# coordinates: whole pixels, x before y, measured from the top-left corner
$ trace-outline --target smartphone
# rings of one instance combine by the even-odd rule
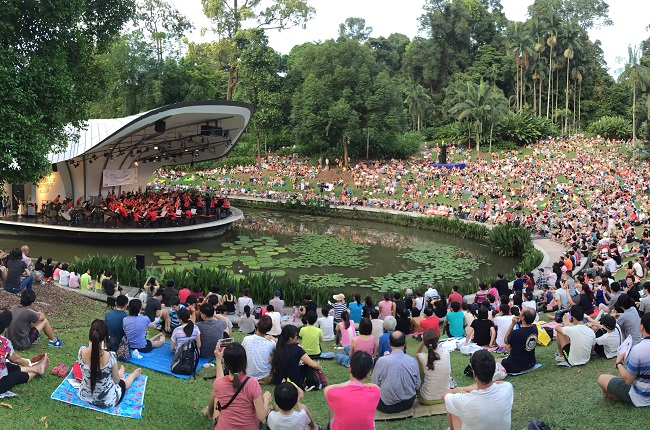
[[[226,338],[219,340],[217,344],[218,347],[221,348],[225,347],[225,346],[234,342],[234,339],[232,338]]]

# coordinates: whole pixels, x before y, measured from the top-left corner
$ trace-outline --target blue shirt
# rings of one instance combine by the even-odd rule
[[[638,344],[633,347],[629,354],[626,367],[628,372],[635,376],[629,394],[634,405],[638,407],[650,406],[650,337],[646,337]]]
[[[413,357],[406,355],[402,349],[395,349],[390,355],[384,356],[379,358],[372,374],[372,382],[376,384],[380,387],[381,399],[386,405],[393,405],[414,397],[421,384],[420,374],[417,362]]]
[[[123,327],[125,335],[126,335],[131,349],[140,349],[145,347],[147,343],[146,340],[146,329],[149,325],[151,323],[148,317],[141,315],[136,316],[128,316],[123,319]]]
[[[524,287],[524,283],[523,279],[519,278],[517,278],[517,279],[513,281],[513,290],[516,291],[523,291]]]
[[[356,323],[358,323],[361,321],[362,317],[363,304],[357,304],[355,300],[349,304],[350,315],[350,319]]]
[[[107,312],[105,316],[105,320],[109,331],[109,337],[116,340],[119,343],[124,335],[123,324],[123,320],[127,315],[125,311],[119,310],[112,310]]]
[[[452,337],[461,337],[465,336],[464,325],[464,314],[461,310],[457,312],[448,312],[446,316],[446,320],[449,325],[449,330]]]
[[[389,344],[389,339],[391,332],[388,332],[380,336],[378,343],[378,357],[381,357],[385,355],[385,353],[390,353],[391,351]]]

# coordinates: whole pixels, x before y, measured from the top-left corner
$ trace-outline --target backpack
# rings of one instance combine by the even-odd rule
[[[185,375],[195,375],[199,360],[199,351],[195,340],[193,338],[178,348],[171,363],[171,372],[176,374]]]
[[[117,349],[116,354],[118,360],[126,362],[130,360],[131,356],[130,348],[128,340],[126,336],[123,336],[121,340]]]
[[[254,310],[253,315],[255,319],[260,319],[262,316],[262,308],[258,306]]]

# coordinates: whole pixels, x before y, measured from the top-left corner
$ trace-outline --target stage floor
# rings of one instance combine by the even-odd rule
[[[230,207],[232,214],[226,218],[218,220],[213,217],[196,216],[196,224],[188,225],[157,227],[144,227],[123,225],[99,226],[72,226],[64,224],[53,224],[41,217],[19,217],[15,215],[0,219],[0,235],[31,236],[45,236],[56,238],[75,240],[140,241],[173,241],[186,239],[194,237],[204,237],[220,235],[234,222],[244,218],[243,211],[234,207]]]

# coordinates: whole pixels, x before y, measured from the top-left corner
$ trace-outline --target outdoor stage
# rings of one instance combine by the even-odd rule
[[[53,224],[42,217],[19,217],[15,215],[0,220],[0,235],[10,236],[47,238],[72,241],[131,244],[145,242],[169,242],[184,241],[195,238],[206,238],[219,236],[228,230],[233,222],[243,219],[244,215],[242,211],[234,207],[230,207],[232,214],[226,218],[220,219],[196,216],[196,224],[159,227],[145,227],[117,225],[107,226],[74,226],[63,224]]]

